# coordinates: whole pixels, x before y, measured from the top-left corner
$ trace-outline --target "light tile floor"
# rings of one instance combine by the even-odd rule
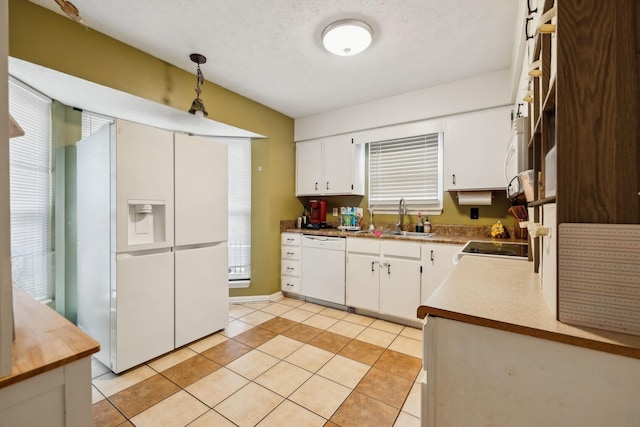
[[[115,375],[97,361],[93,359],[93,413],[95,426],[291,426],[420,426],[421,336],[418,329],[289,298],[284,298],[274,302],[231,304],[229,326],[221,331],[119,375]]]

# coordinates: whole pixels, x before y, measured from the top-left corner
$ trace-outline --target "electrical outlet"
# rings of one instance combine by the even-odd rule
[[[333,209],[333,216],[337,217],[338,215],[338,209],[339,208],[335,207]]]
[[[479,217],[479,208],[470,208],[470,219],[478,219]]]

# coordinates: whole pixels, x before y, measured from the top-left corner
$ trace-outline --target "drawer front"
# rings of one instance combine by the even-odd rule
[[[301,234],[295,233],[282,233],[281,236],[281,244],[284,245],[300,246],[301,244]]]
[[[301,262],[299,261],[281,260],[281,275],[300,277],[302,268],[301,267]]]
[[[381,252],[383,256],[392,256],[406,258],[411,258],[420,259],[421,252],[420,247],[420,243],[396,241],[389,240],[387,241],[381,241]]]
[[[282,260],[293,260],[300,261],[301,259],[301,253],[302,251],[300,247],[296,247],[284,245],[281,248],[281,256]]]
[[[347,238],[347,252],[350,252],[368,254],[379,255],[380,249],[380,240],[354,237],[352,238]]]
[[[300,286],[301,281],[299,277],[288,276],[283,274],[281,277],[281,291],[288,292],[300,294],[301,291]]]

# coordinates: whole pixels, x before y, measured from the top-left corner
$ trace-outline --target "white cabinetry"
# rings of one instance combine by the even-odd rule
[[[380,279],[380,241],[371,239],[351,238],[347,238],[346,277],[346,304],[350,306],[378,312],[380,305],[379,299],[380,293],[379,287]]]
[[[388,240],[381,240],[354,238],[347,238],[346,294],[346,305],[402,318],[415,319],[417,309],[420,304],[421,251],[419,243]]]
[[[460,251],[464,245],[436,243],[428,243],[422,245],[422,258],[423,272],[421,286],[421,301],[424,302],[435,290],[454,268],[453,259],[456,253]]]
[[[452,117],[447,122],[447,129],[444,136],[444,189],[448,191],[469,190],[502,189],[507,185],[504,173],[504,156],[511,139],[511,106],[468,113]]]
[[[420,304],[420,286],[422,270],[420,259],[421,250],[420,243],[393,241],[381,241],[380,310],[380,313],[417,320],[417,309]]]
[[[301,234],[293,233],[281,233],[281,290],[288,293],[301,294],[301,268],[302,264],[301,259],[302,250],[301,245]]]
[[[356,144],[352,138],[341,136],[296,143],[296,196],[337,195],[364,195],[364,171],[365,165],[364,144]]]
[[[442,318],[428,316],[423,329],[424,363],[428,381],[422,384],[422,426],[463,426],[467,425],[524,426],[626,426],[637,425],[640,412],[638,397],[640,393],[640,360],[563,343]]]
[[[80,427],[92,425],[91,398],[91,357],[85,357],[76,361],[0,389],[0,425],[4,427],[38,426],[57,427]]]

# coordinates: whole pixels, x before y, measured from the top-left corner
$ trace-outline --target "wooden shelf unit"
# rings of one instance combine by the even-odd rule
[[[540,61],[542,76],[533,78],[533,100],[529,105],[529,115],[533,124],[529,146],[529,166],[534,170],[536,179],[535,201],[528,205],[534,208],[534,222],[540,222],[542,207],[549,203],[557,203],[557,223],[640,224],[640,76],[640,3],[635,0],[621,0],[614,2],[604,2],[597,0],[545,0],[543,14],[555,6],[557,19],[555,75],[551,77],[552,35],[536,33],[534,61]],[[544,197],[545,156],[555,145],[557,158],[556,175],[556,196]],[[538,252],[534,268],[538,272],[540,256]],[[534,246],[539,253],[541,244]]]

